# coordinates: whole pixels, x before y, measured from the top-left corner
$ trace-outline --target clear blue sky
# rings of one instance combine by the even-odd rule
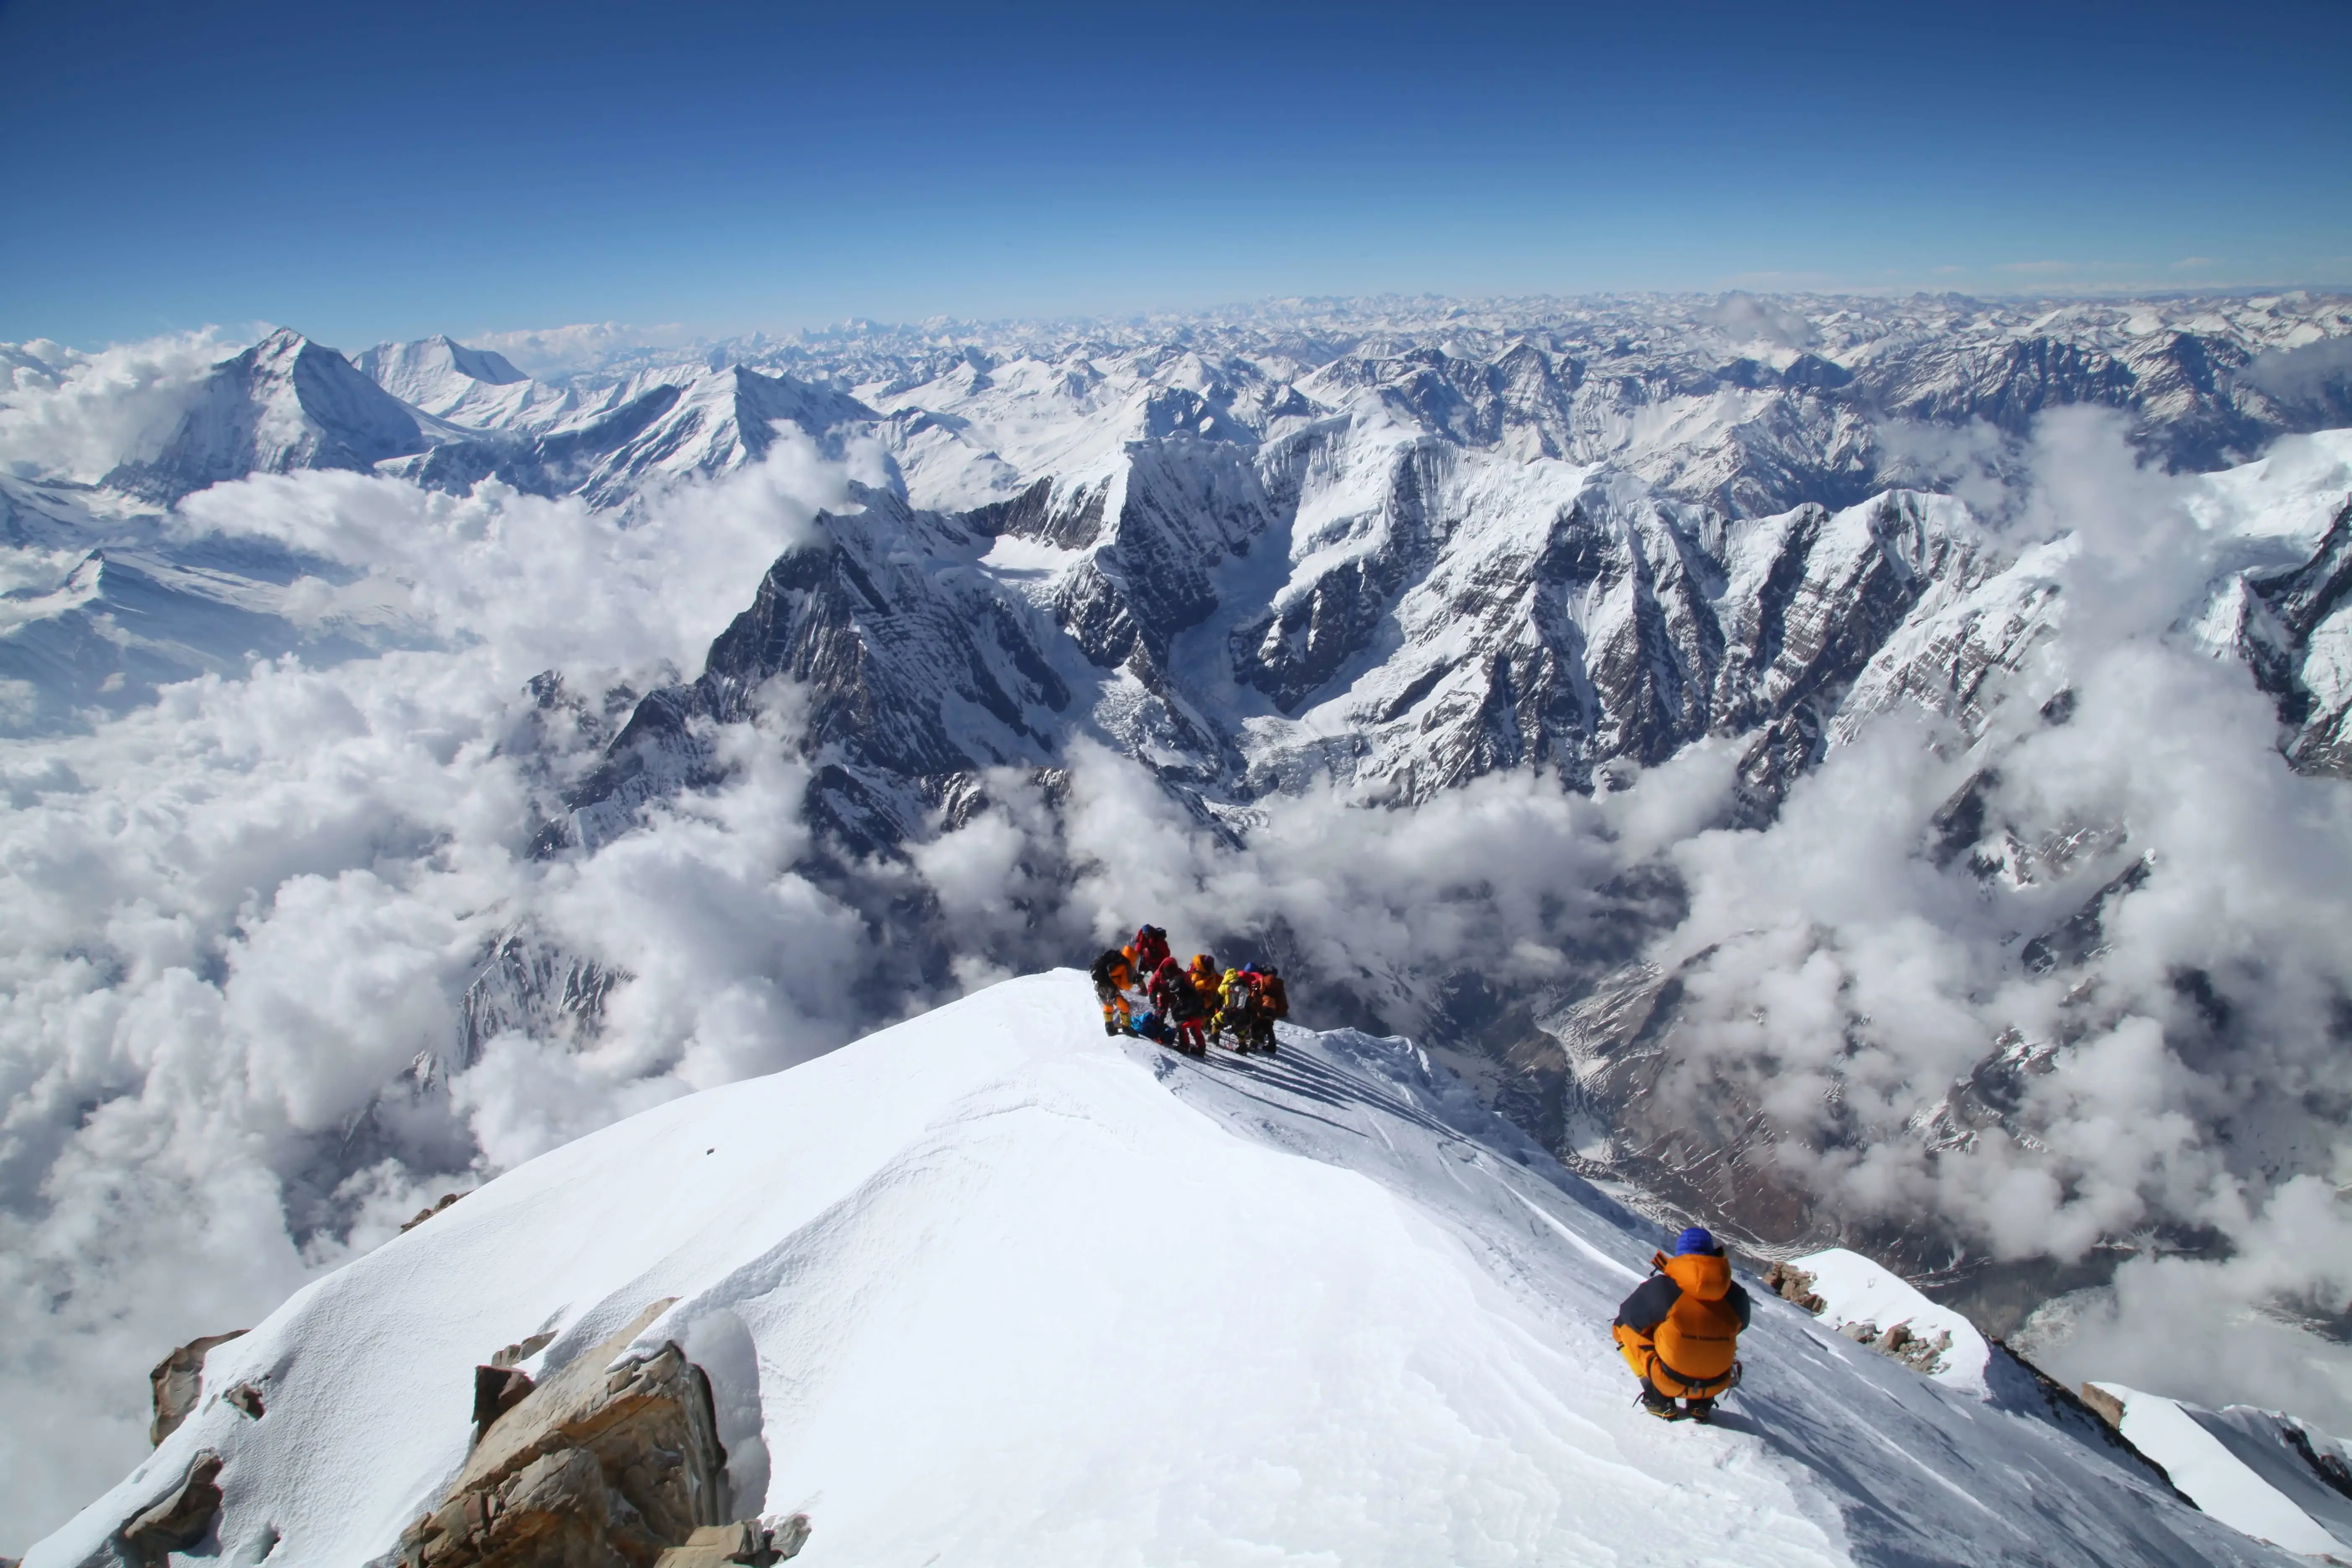
[[[1671,0],[1519,9],[1459,2],[1394,10],[1203,3],[998,7],[979,4],[282,4],[225,0],[0,0],[0,337],[92,344],[207,323],[286,322],[347,349],[384,338],[612,320],[713,333],[872,319],[1096,313],[1295,294],[1563,292],[1613,289],[1950,288],[1985,293],[2352,281],[2352,4],[1731,5]]]

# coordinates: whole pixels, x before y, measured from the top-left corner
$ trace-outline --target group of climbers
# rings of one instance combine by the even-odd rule
[[[1135,1034],[1194,1056],[1205,1056],[1210,1039],[1224,1037],[1238,1053],[1276,1054],[1275,1024],[1289,1015],[1286,989],[1276,966],[1252,963],[1221,970],[1210,953],[1196,954],[1188,967],[1180,963],[1170,949],[1165,930],[1146,923],[1125,946],[1107,950],[1096,959],[1090,973],[1101,1004],[1106,1035]],[[1149,1007],[1136,1012],[1130,995],[1139,989]]]
[[[1615,1342],[1638,1380],[1642,1408],[1664,1420],[1712,1421],[1718,1399],[1740,1382],[1737,1339],[1750,1321],[1751,1303],[1746,1289],[1734,1280],[1726,1253],[1706,1229],[1694,1226],[1680,1233],[1674,1256],[1654,1255],[1652,1274],[1622,1303],[1612,1326]],[[1146,923],[1127,944],[1102,952],[1090,969],[1108,1036],[1138,1035],[1189,1054],[1204,1057],[1210,1038],[1229,1037],[1235,1052],[1276,1054],[1275,1024],[1288,1016],[1287,999],[1281,977],[1271,963],[1220,970],[1211,954],[1196,954],[1188,967],[1173,956],[1164,930]],[[1140,988],[1149,1010],[1135,1012],[1129,994]]]

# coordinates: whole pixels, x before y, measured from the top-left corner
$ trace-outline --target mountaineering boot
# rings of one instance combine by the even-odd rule
[[[1118,1025],[1106,1018],[1105,1025],[1105,1031],[1107,1036],[1113,1037],[1118,1036],[1121,1032]]]
[[[1704,1424],[1712,1423],[1716,1408],[1715,1400],[1708,1398],[1694,1398],[1686,1401],[1685,1414],[1687,1418]]]
[[[1638,1395],[1639,1403],[1646,1413],[1660,1419],[1671,1421],[1683,1419],[1683,1413],[1673,1401],[1644,1385]]]

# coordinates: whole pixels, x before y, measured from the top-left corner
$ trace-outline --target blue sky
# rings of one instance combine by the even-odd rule
[[[1957,289],[1982,294],[2352,281],[2352,5],[1713,5],[1331,6],[634,4],[353,5],[0,0],[0,338],[49,337],[86,346],[209,323],[287,322],[346,349],[381,339],[612,321],[713,333],[871,319],[1102,313],[1302,294],[1810,288]]]

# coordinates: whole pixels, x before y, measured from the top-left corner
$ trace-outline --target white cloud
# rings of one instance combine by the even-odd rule
[[[0,472],[95,481],[122,461],[152,454],[205,373],[241,346],[209,329],[87,353],[43,341],[22,344],[0,344]]]
[[[808,878],[793,692],[772,690],[759,719],[706,737],[731,772],[584,857],[534,861],[527,845],[552,784],[592,761],[588,742],[560,725],[533,735],[523,681],[552,667],[583,693],[688,669],[845,477],[789,438],[756,471],[656,495],[631,521],[487,485],[465,498],[348,473],[257,479],[192,498],[173,526],[268,537],[347,564],[358,580],[305,586],[311,616],[399,613],[425,645],[322,670],[287,661],[188,683],[86,735],[10,743],[0,765],[0,1400],[26,1418],[0,1426],[0,1512],[26,1540],[139,1456],[148,1364],[175,1342],[256,1320],[311,1272],[376,1241],[426,1199],[667,1097],[802,1060],[948,988],[1063,962],[1155,919],[1188,951],[1255,938],[1320,977],[1302,1012],[1417,1027],[1447,976],[1472,970],[1517,996],[1634,946],[1666,916],[1620,874],[1668,857],[1690,902],[1651,956],[1688,968],[1683,1044],[1694,1079],[1738,1073],[1796,1133],[1791,1172],[1852,1212],[1932,1215],[2000,1256],[2063,1255],[2160,1223],[2227,1237],[2230,1258],[2136,1263],[2049,1342],[2061,1364],[2160,1388],[2166,1335],[2237,1336],[2211,1365],[2291,1403],[2283,1367],[2336,1352],[2284,1327],[2235,1330],[2281,1298],[2340,1305],[2352,1283],[2352,1237],[2332,1188],[2250,1169],[2257,1152],[2339,1132],[2305,1105],[2352,1104],[2339,1032],[2342,888],[2352,884],[2352,808],[2340,784],[2296,777],[2277,756],[2273,714],[2239,669],[2167,638],[2212,566],[2174,482],[2137,468],[2112,421],[2053,418],[2021,453],[1986,433],[1881,435],[2023,537],[2074,530],[2064,633],[2018,683],[2077,692],[2074,721],[2053,729],[2013,703],[1981,742],[1904,713],[1876,721],[1797,788],[1769,832],[1722,829],[1738,748],[1711,742],[1590,800],[1528,773],[1489,776],[1402,816],[1330,791],[1258,801],[1221,833],[1133,763],[1080,741],[1059,778],[992,774],[989,805],[959,829],[824,887]],[[461,994],[490,940],[520,925],[626,976],[587,1048],[508,1033],[441,1098],[383,1092],[416,1052],[447,1048]],[[96,453],[168,400],[218,349],[194,341],[82,360],[32,353],[0,413],[0,456]],[[1919,853],[1935,809],[1988,761],[1993,809],[2030,837],[2126,826],[2129,837],[2060,876],[1992,888]],[[1997,1131],[1932,1157],[1914,1127],[2005,1033],[2049,1055],[2021,1092],[2031,1144]],[[2118,904],[2086,974],[2027,973],[2016,951],[2143,852],[2149,878]],[[945,950],[930,956],[882,945],[866,909],[935,900]],[[2316,1378],[2300,1408],[2352,1419]],[[2233,1023],[2203,1026],[2192,973]]]
[[[310,1272],[377,1242],[431,1196],[658,1099],[795,1061],[847,1038],[867,938],[857,918],[791,869],[804,844],[795,809],[803,777],[779,716],[714,737],[736,772],[726,788],[680,802],[586,860],[532,861],[526,851],[551,767],[577,769],[584,742],[563,725],[545,728],[553,757],[530,748],[525,679],[552,667],[592,693],[614,675],[692,666],[816,507],[841,498],[841,476],[782,441],[759,470],[660,495],[634,523],[490,488],[461,499],[348,473],[260,479],[206,491],[175,525],[263,535],[366,569],[360,582],[321,594],[398,604],[433,644],[318,670],[289,660],[167,688],[157,703],[79,735],[10,743],[0,764],[0,1397],[24,1418],[0,1425],[0,1516],[15,1550],[123,1470],[143,1450],[145,1368],[176,1342],[255,1321]],[[634,977],[612,994],[603,1039],[582,1056],[516,1037],[499,1041],[446,1100],[391,1088],[417,1053],[449,1049],[460,995],[492,938],[523,921]]]
[[[598,368],[614,354],[632,348],[655,347],[681,342],[686,334],[676,325],[645,328],[608,322],[574,324],[552,328],[485,331],[467,339],[469,347],[499,353],[528,375],[544,376]]]
[[[2352,1103],[2352,1067],[2341,1047],[2352,976],[2341,942],[2343,889],[2352,885],[2352,799],[2339,781],[2294,774],[2277,750],[2277,717],[2240,664],[2211,658],[2174,631],[2218,569],[2179,482],[2137,466],[2118,422],[2091,410],[2045,418],[2032,446],[2027,491],[2002,505],[2021,539],[2072,531],[2062,633],[2018,687],[2075,692],[2073,721],[2053,727],[2014,701],[1981,742],[1900,715],[1880,721],[1798,785],[1769,831],[1701,833],[1672,849],[1691,894],[1691,915],[1653,954],[1686,969],[1679,1064],[1665,1091],[1702,1098],[1722,1079],[1740,1083],[1793,1136],[1780,1148],[1789,1172],[1848,1216],[1931,1215],[1994,1257],[2074,1258],[2118,1237],[2203,1235],[2214,1257],[2135,1262],[2068,1339],[2063,1313],[2044,1321],[2039,1342],[2069,1376],[2106,1376],[2201,1398],[2263,1396],[2342,1429],[2352,1418],[2352,1354],[2274,1321],[2243,1341],[2232,1326],[2291,1300],[2324,1315],[2343,1309],[2352,1213],[2309,1173],[2352,1163],[2341,1107]],[[1931,816],[1971,773],[1989,766],[1988,809],[2032,845],[2071,836],[2090,846],[2082,864],[2021,887],[1927,858]],[[2019,1079],[2018,1140],[1990,1125],[1934,1150],[1922,1135],[1954,1088],[2005,1039],[2042,1060]],[[2146,882],[2113,903],[2086,964],[2038,976],[2019,960],[2024,939],[2059,926],[2109,879],[2145,856]],[[2191,1369],[2178,1347],[2219,1339],[2233,1348]],[[2230,1378],[2255,1361],[2273,1369],[2231,1392]],[[2330,1370],[2300,1382],[2281,1370],[2305,1361]]]

